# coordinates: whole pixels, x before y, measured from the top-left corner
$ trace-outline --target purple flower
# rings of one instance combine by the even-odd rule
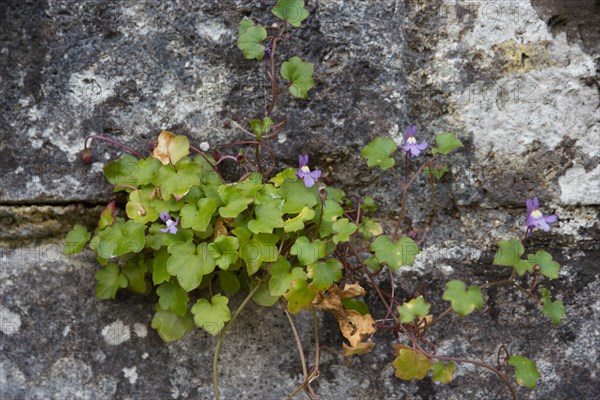
[[[168,212],[164,212],[160,214],[160,219],[166,224],[166,228],[162,229],[159,230],[164,233],[168,232],[172,234],[176,234],[178,229],[177,230],[177,225],[179,221],[179,217],[178,217],[174,220],[171,218]]]
[[[539,227],[547,232],[551,229],[550,228],[549,224],[553,223],[557,221],[557,215],[552,215],[544,216],[539,209],[539,202],[537,197],[533,197],[532,199],[526,199],[527,215],[527,221],[526,221],[530,236],[531,236],[534,229]]]
[[[418,145],[416,138],[417,128],[416,126],[411,126],[406,128],[405,139],[405,144],[401,147],[407,154],[409,158],[415,157],[419,155],[421,151],[425,150],[429,145],[424,141]]]
[[[314,185],[315,181],[319,179],[321,175],[321,170],[316,170],[311,172],[308,166],[308,155],[299,155],[299,169],[297,170],[296,175],[299,179],[303,179],[306,187],[311,187]]]
[[[272,45],[270,42],[265,48],[264,53],[264,57],[268,59],[271,57],[272,51]]]

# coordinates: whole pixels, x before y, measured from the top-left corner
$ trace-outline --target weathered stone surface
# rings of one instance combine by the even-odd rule
[[[437,326],[432,338],[444,354],[493,361],[499,344],[535,360],[544,376],[535,392],[520,390],[521,397],[536,399],[586,399],[600,392],[595,372],[600,344],[599,256],[600,148],[598,4],[592,0],[434,1],[425,2],[328,0],[307,3],[312,16],[291,37],[283,56],[299,55],[315,64],[317,85],[306,101],[282,99],[275,117],[290,120],[280,142],[274,146],[282,165],[295,165],[298,152],[307,153],[348,193],[376,197],[384,224],[389,210],[398,208],[400,194],[394,179],[370,173],[358,155],[360,148],[377,135],[390,135],[400,143],[405,125],[416,124],[429,144],[436,133],[455,131],[467,148],[448,157],[452,172],[441,181],[437,194],[440,214],[414,269],[396,272],[397,293],[403,300],[420,284],[426,286],[439,314],[445,305],[440,298],[446,281],[455,278],[481,283],[502,277],[503,269],[489,267],[496,240],[523,233],[525,196],[538,195],[546,212],[556,212],[560,220],[549,235],[537,235],[526,243],[528,249],[547,248],[563,265],[560,280],[553,283],[552,292],[567,305],[567,320],[558,328],[552,326],[535,304],[506,289],[491,290],[486,299],[491,311]],[[97,132],[119,140],[143,153],[162,128],[188,135],[193,143],[208,142],[212,147],[242,137],[221,123],[229,117],[241,122],[260,116],[270,92],[258,62],[243,60],[235,45],[238,21],[246,15],[267,24],[274,1],[146,1],[120,3],[109,1],[7,1],[0,8],[0,86],[2,90],[0,121],[0,266],[0,398],[9,399],[210,398],[213,338],[196,331],[176,344],[164,344],[149,325],[155,300],[121,292],[115,302],[94,299],[95,259],[88,253],[67,258],[61,255],[62,238],[76,220],[91,227],[100,205],[113,196],[101,173],[103,163],[121,152],[98,140],[93,143],[94,164],[85,167],[79,158],[84,136]],[[286,398],[302,380],[301,371],[291,331],[281,310],[251,307],[239,318],[225,344],[220,363],[223,398]],[[324,349],[320,377],[313,385],[322,398],[491,399],[507,397],[501,382],[485,371],[462,366],[452,385],[397,381],[389,364],[391,335],[381,334],[375,352],[354,359],[351,368],[336,354]],[[417,180],[404,225],[417,229],[428,216],[429,187],[424,180]],[[320,316],[322,345],[339,350],[342,339],[332,318]],[[298,325],[306,350],[313,339],[311,316],[300,314]],[[385,314],[371,291],[368,298],[377,319]]]

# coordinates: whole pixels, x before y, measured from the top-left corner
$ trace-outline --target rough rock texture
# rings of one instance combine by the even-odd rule
[[[282,99],[275,117],[289,119],[285,134],[275,146],[281,165],[294,165],[298,152],[306,152],[349,194],[372,194],[379,203],[383,220],[398,206],[400,194],[393,179],[371,173],[357,154],[376,135],[390,135],[400,143],[404,126],[415,123],[428,143],[436,133],[454,131],[467,147],[449,157],[452,172],[442,180],[438,193],[440,215],[414,268],[400,270],[395,274],[398,296],[404,299],[421,283],[426,285],[438,314],[446,306],[440,298],[445,280],[456,278],[479,283],[502,278],[504,270],[490,266],[496,240],[522,234],[525,196],[538,195],[546,211],[556,212],[561,220],[551,233],[526,240],[528,250],[547,248],[562,264],[561,277],[550,289],[567,307],[567,321],[554,328],[535,304],[504,288],[487,292],[488,311],[436,327],[432,337],[442,354],[493,361],[500,343],[536,361],[543,375],[535,391],[519,390],[520,397],[535,399],[593,399],[600,391],[597,367],[600,344],[599,249],[600,164],[599,5],[595,0],[441,1],[329,1],[307,2],[311,14],[304,27],[293,34],[282,56],[297,54],[316,64],[316,85],[306,101]],[[5,399],[211,398],[211,363],[215,339],[196,331],[177,343],[165,345],[150,327],[154,299],[123,293],[113,303],[94,299],[95,260],[89,252],[71,257],[61,256],[62,237],[77,220],[91,227],[99,205],[111,199],[111,190],[100,174],[103,163],[120,152],[95,140],[92,146],[95,163],[85,167],[79,159],[85,135],[101,132],[143,152],[162,128],[188,135],[194,143],[208,142],[212,148],[242,136],[221,126],[228,117],[240,122],[259,116],[269,99],[269,87],[257,62],[244,60],[235,45],[238,21],[245,16],[270,24],[272,1],[109,1],[9,0],[0,4],[0,168],[0,398]],[[225,344],[220,362],[223,398],[285,399],[301,381],[301,369],[291,333],[281,309],[252,307],[239,318]],[[508,397],[499,380],[483,370],[462,366],[452,385],[398,381],[389,365],[391,335],[381,334],[375,352],[354,359],[350,367],[335,353],[324,349],[320,377],[313,385],[323,399],[401,398],[406,399],[496,399]],[[426,217],[429,192],[425,181],[418,180],[404,224],[417,229]],[[342,342],[334,320],[320,315],[322,344],[338,350]],[[307,350],[313,337],[310,316],[301,314],[297,322]],[[375,308],[378,299],[371,293],[367,300]],[[383,318],[383,310],[374,308],[375,318]]]

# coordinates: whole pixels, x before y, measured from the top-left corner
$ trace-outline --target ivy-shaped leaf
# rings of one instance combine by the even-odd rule
[[[299,214],[295,217],[287,220],[284,223],[284,232],[288,233],[291,232],[295,232],[304,229],[306,220],[307,222],[314,218],[315,214],[314,210],[307,207],[303,207]]]
[[[447,166],[443,165],[444,166],[424,167],[423,171],[427,176],[431,176],[435,177],[435,179],[439,181],[448,170]],[[435,365],[438,363],[434,364]]]
[[[360,206],[363,211],[375,211],[377,210],[377,206],[372,196],[366,196],[363,200]]]
[[[176,341],[182,338],[185,334],[193,329],[193,321],[190,314],[186,314],[185,316],[180,316],[166,310],[158,310],[153,317],[151,324],[152,328],[156,329],[159,335],[163,341],[168,342]]]
[[[423,317],[429,314],[430,305],[425,301],[423,296],[419,296],[414,298],[407,302],[405,302],[401,305],[397,307],[399,314],[400,318],[400,322],[405,323],[409,323],[413,321],[416,317]]]
[[[157,286],[163,282],[168,282],[171,276],[167,270],[167,263],[169,256],[166,248],[162,246],[155,256],[153,260],[152,269],[152,275],[153,283]]]
[[[191,228],[198,232],[202,232],[206,231],[218,207],[218,200],[214,198],[203,198],[197,201],[197,207],[192,204],[185,205],[181,210],[181,226],[184,228]]]
[[[453,280],[446,283],[447,288],[443,294],[443,299],[451,302],[451,306],[454,311],[455,312],[462,317],[466,316],[474,311],[474,309],[481,310],[484,305],[483,298],[480,287],[473,285],[467,290],[464,282],[457,280]]]
[[[116,204],[116,200],[112,200],[102,211],[98,223],[98,229],[101,230],[108,226],[111,226],[115,222]]]
[[[258,204],[255,209],[255,219],[250,220],[248,223],[248,229],[254,233],[272,233],[275,228],[280,228],[284,227],[284,222],[282,218],[283,213],[275,202]]]
[[[314,263],[321,258],[326,256],[325,246],[323,242],[318,239],[311,243],[305,235],[301,237],[297,238],[295,242],[290,251],[290,254],[297,256],[299,262],[303,265],[308,265]]]
[[[273,121],[268,117],[266,117],[261,120],[259,119],[254,119],[249,121],[250,126],[252,131],[256,136],[257,140],[261,140],[263,135],[269,132],[273,123]]]
[[[528,260],[531,264],[540,266],[540,273],[545,276],[551,279],[558,279],[559,275],[558,274],[560,268],[560,264],[552,259],[552,255],[546,251],[542,250],[538,250],[535,255],[529,255]]]
[[[104,166],[103,171],[105,176],[110,183],[114,185],[118,185],[137,186],[137,180],[136,175],[138,171],[138,159],[128,154],[125,154],[118,159],[108,163]]]
[[[163,200],[169,200],[171,195],[180,198],[187,194],[190,189],[193,185],[200,185],[200,175],[201,169],[199,165],[188,158],[183,158],[175,166],[169,165],[164,165],[159,169],[152,182],[154,185],[159,186]]]
[[[104,259],[109,259],[115,256],[120,256],[127,253],[138,253],[144,249],[145,239],[144,233],[146,226],[130,220],[125,223],[119,221],[101,231],[99,235],[99,242],[96,249],[97,255]]]
[[[151,204],[151,196],[153,195],[154,187],[146,187],[144,188],[132,191],[129,195],[129,200],[126,205],[126,213],[129,218],[140,224],[144,224],[155,221],[159,218],[159,214]]]
[[[342,265],[335,257],[322,262],[318,262],[308,265],[307,270],[307,277],[311,279],[314,286],[320,291],[325,291],[335,282],[339,281],[342,277]]]
[[[444,134],[439,134],[435,136],[435,141],[436,139],[437,147],[432,148],[432,154],[436,154],[438,153],[446,155],[451,151],[460,148],[464,148],[463,143],[455,137],[454,133],[446,133]]]
[[[276,244],[279,240],[279,236],[272,234],[259,234],[253,236],[251,240],[240,245],[240,257],[245,261],[248,275],[250,276],[257,272],[261,265],[265,262],[273,262],[277,260],[278,254],[278,250]]]
[[[260,189],[262,185],[251,182],[245,182],[236,186],[234,185],[221,185],[218,189],[218,195],[225,205],[219,208],[219,214],[224,218],[236,218],[242,211],[246,210],[249,204],[253,202],[255,193]]]
[[[147,268],[143,260],[138,261],[140,262],[129,261],[122,269],[122,271],[126,276],[128,280],[128,288],[133,291],[141,294],[145,294],[148,288],[145,278],[145,273],[147,272]]]
[[[541,288],[542,296],[541,300],[543,304],[543,314],[549,317],[552,321],[554,325],[559,325],[566,312],[566,309],[562,301],[558,300],[552,301],[550,295],[550,291],[545,288]]]
[[[81,252],[86,243],[91,239],[91,233],[82,225],[76,224],[72,229],[66,236],[66,241],[65,245],[63,249],[63,254],[68,255],[75,254]]]
[[[353,310],[358,312],[361,316],[363,316],[370,313],[367,305],[364,301],[353,298],[344,298],[340,300],[345,308],[349,310]]]
[[[175,135],[171,132],[167,131],[163,131],[158,135],[157,144],[153,151],[151,157],[158,159],[164,165],[170,164],[174,165],[181,159],[189,154],[189,140],[184,136]]]
[[[282,211],[287,214],[295,214],[300,213],[303,208],[307,207],[311,209],[318,203],[317,198],[316,191],[306,187],[304,183],[296,179],[297,180],[283,182],[280,188],[280,194],[285,201],[282,207]]]
[[[272,183],[273,183],[275,187],[279,187],[286,181],[297,181],[298,178],[297,178],[296,174],[297,168],[294,168],[290,167],[280,172],[268,181]]]
[[[370,248],[377,258],[380,263],[385,263],[392,271],[396,271],[400,266],[413,266],[416,255],[420,252],[418,245],[411,239],[407,237],[403,237],[394,243],[389,236],[383,235],[374,240],[371,245]]]
[[[376,237],[383,234],[383,229],[379,223],[374,221],[369,218],[363,218],[360,225],[358,229],[359,233],[363,235],[366,240],[370,240],[374,237]]]
[[[276,6],[272,9],[272,13],[279,18],[283,20],[288,22],[292,26],[297,28],[301,26],[301,22],[307,18],[309,14],[308,10],[303,6],[305,5],[304,0],[278,0]]]
[[[231,313],[228,304],[229,299],[227,297],[217,294],[212,297],[211,302],[205,299],[199,299],[191,310],[194,315],[194,321],[197,326],[203,329],[210,334],[214,336],[218,334],[223,328],[226,322],[231,319]]]
[[[157,159],[153,157],[149,157],[145,159],[138,160],[137,164],[137,168],[135,176],[137,181],[137,186],[142,186],[150,184],[153,180],[155,175],[162,165],[162,163]]]
[[[431,360],[426,357],[425,355],[420,352],[416,351],[409,347],[397,343],[394,347],[394,355],[397,356],[392,365],[395,370],[395,376],[403,380],[410,380],[415,379],[420,380],[424,379],[431,367]]]
[[[228,269],[231,264],[235,263],[238,257],[239,242],[237,237],[231,236],[219,236],[211,243],[208,246],[218,266],[224,270]]]
[[[333,224],[339,217],[343,215],[344,210],[338,203],[333,200],[328,199],[325,203],[325,207],[321,217],[321,209],[322,207],[320,203],[315,210],[315,216],[312,221],[316,224],[319,224],[319,219],[322,218],[320,226],[319,234],[322,239],[330,235],[333,231]]]
[[[294,314],[298,313],[302,308],[309,306],[315,297],[318,291],[313,285],[308,285],[306,280],[298,279],[293,281],[290,289],[284,296],[288,302],[288,308],[291,313]]]
[[[347,242],[352,234],[357,231],[357,226],[349,221],[347,218],[342,218],[333,223],[332,228],[335,234],[333,237],[333,242],[338,245],[341,242]]]
[[[126,288],[128,284],[127,277],[121,271],[117,264],[113,263],[109,263],[95,274],[96,282],[96,296],[100,299],[114,299],[119,288]]]
[[[291,95],[297,98],[306,98],[308,92],[315,84],[313,79],[314,67],[312,63],[303,61],[297,55],[287,61],[282,63],[280,71],[282,77],[286,80],[290,81],[289,91]]]
[[[239,33],[237,41],[237,46],[243,53],[244,59],[253,59],[262,60],[264,56],[265,46],[261,44],[267,37],[267,30],[261,25],[256,25],[252,20],[244,19],[239,22]]]
[[[280,296],[287,292],[291,286],[292,282],[295,280],[307,280],[307,275],[302,268],[296,267],[290,271],[291,265],[285,258],[280,256],[271,266],[270,271],[271,276],[268,287],[269,291],[272,296]]]
[[[454,362],[450,362],[446,364],[442,362],[436,362],[430,367],[433,372],[433,380],[446,384],[450,383],[453,379],[453,375],[456,369],[456,366]]]
[[[200,285],[203,276],[212,273],[216,265],[215,260],[209,250],[206,242],[200,243],[197,247],[191,242],[181,243],[171,245],[168,249],[171,254],[167,262],[167,270],[169,274],[176,277],[181,287],[188,292],[196,288]]]
[[[240,287],[240,282],[238,278],[232,273],[226,270],[220,270],[218,273],[218,283],[221,288],[225,293],[229,295],[233,295],[239,291]]]
[[[512,366],[516,368],[515,375],[515,379],[518,384],[526,387],[533,390],[536,386],[536,382],[541,376],[534,362],[529,359],[525,357],[517,356],[512,356],[508,358],[507,363]]]
[[[499,249],[494,257],[493,264],[503,266],[509,266],[514,267],[521,260],[521,256],[525,251],[523,246],[521,242],[517,239],[511,239],[507,240],[502,240],[498,241]]]
[[[397,150],[397,146],[393,139],[378,137],[362,149],[361,156],[367,160],[368,167],[379,166],[382,170],[386,170],[394,166],[395,162],[394,158],[389,156]]]
[[[187,306],[189,299],[186,292],[179,285],[168,282],[164,282],[156,289],[156,293],[159,297],[159,304],[161,309],[170,311],[179,316],[185,316],[188,310]]]

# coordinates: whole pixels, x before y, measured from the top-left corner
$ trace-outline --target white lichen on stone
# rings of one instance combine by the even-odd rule
[[[146,326],[140,323],[134,323],[133,326],[134,333],[135,333],[137,337],[144,338],[146,337],[148,332]]]
[[[588,172],[581,166],[575,166],[566,171],[565,175],[559,178],[559,183],[561,191],[561,202],[566,205],[595,205],[600,204],[600,164],[596,168]]]
[[[121,370],[123,371],[125,378],[129,379],[130,384],[135,384],[138,378],[137,370],[137,366],[132,366],[134,367],[128,368],[126,367]]]
[[[11,311],[3,306],[0,306],[0,331],[6,335],[12,335],[18,333],[22,324],[21,321],[20,315]]]
[[[101,332],[103,337],[106,343],[110,345],[118,345],[124,343],[130,339],[130,330],[129,326],[124,324],[121,320],[117,320],[112,323],[104,327]]]

